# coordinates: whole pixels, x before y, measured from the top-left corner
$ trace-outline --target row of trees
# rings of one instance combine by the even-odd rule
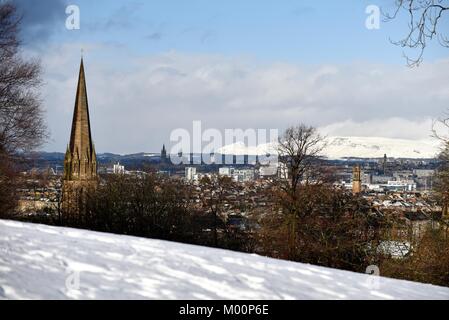
[[[231,180],[226,178],[206,179],[201,182],[204,187],[213,188],[213,196],[209,198],[204,197],[200,206],[195,206],[196,202],[191,199],[192,193],[192,187],[181,182],[153,172],[149,172],[145,174],[133,175],[108,175],[103,177],[100,184],[87,190],[82,194],[78,194],[78,201],[72,202],[73,208],[62,207],[62,214],[43,215],[34,218],[34,222],[39,222],[106,232],[175,241],[238,250],[248,252],[249,236],[240,230],[233,230],[227,227],[227,222],[223,214],[224,194],[229,191],[232,184]]]

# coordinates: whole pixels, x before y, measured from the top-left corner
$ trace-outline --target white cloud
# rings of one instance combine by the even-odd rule
[[[228,57],[217,55],[184,54],[171,52],[143,57],[137,57],[116,47],[111,48],[106,45],[85,46],[88,53],[85,62],[93,133],[98,152],[108,151],[124,153],[144,151],[158,151],[163,142],[167,144],[171,130],[182,127],[191,130],[192,120],[202,120],[204,127],[223,129],[228,128],[284,128],[289,125],[303,122],[320,127],[330,134],[419,139],[428,137],[430,133],[430,119],[440,116],[449,106],[449,60],[423,65],[417,69],[384,65],[373,65],[356,63],[349,65],[304,66],[281,63],[268,64],[255,61],[247,57]],[[52,48],[43,60],[46,72],[44,100],[48,111],[49,125],[53,134],[47,150],[63,151],[68,139],[76,87],[80,45],[67,45],[59,48]]]

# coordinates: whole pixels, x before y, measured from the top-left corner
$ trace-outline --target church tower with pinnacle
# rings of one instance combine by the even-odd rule
[[[86,83],[83,60],[81,60],[78,83],[77,89],[71,130],[70,141],[66,151],[64,163],[63,192],[63,209],[71,211],[80,209],[78,204],[82,202],[80,197],[87,192],[88,189],[96,187],[97,183],[97,162],[94,144],[92,140],[90,123]]]

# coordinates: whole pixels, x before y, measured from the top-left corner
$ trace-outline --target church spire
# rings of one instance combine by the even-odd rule
[[[69,147],[66,154],[65,165],[66,170],[68,170],[65,174],[66,180],[93,180],[96,176],[96,157],[91,135],[88,103],[86,83],[84,68],[83,58],[81,58],[77,90],[74,109]]]

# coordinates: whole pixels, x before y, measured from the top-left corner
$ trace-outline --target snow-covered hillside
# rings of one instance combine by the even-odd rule
[[[434,139],[422,140],[414,140],[398,139],[375,137],[326,137],[327,145],[322,154],[329,159],[338,159],[351,157],[362,158],[382,158],[386,153],[388,157],[399,158],[409,158],[413,159],[426,158],[434,158],[438,152],[439,141]],[[246,155],[255,155],[276,154],[277,147],[275,143],[261,144],[257,146],[247,146],[242,142],[238,142],[223,147],[216,152],[223,154]]]
[[[333,137],[328,139],[328,144],[324,152],[326,156],[333,159],[337,159],[346,157],[369,158],[382,158],[385,153],[388,157],[399,158],[410,158],[414,159],[423,158],[434,158],[438,152],[439,141],[435,140],[413,140],[397,139],[373,137]]]
[[[449,288],[395,280],[261,257],[228,251],[148,239],[114,235],[74,229],[53,227],[0,220],[0,298],[13,299],[449,299]]]

